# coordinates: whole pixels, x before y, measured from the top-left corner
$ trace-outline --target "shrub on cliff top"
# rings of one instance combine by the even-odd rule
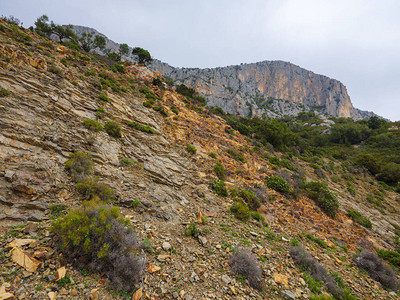
[[[127,227],[128,222],[121,217],[118,207],[111,207],[96,203],[92,201],[86,202],[79,208],[73,209],[66,215],[57,219],[53,224],[51,229],[58,247],[64,255],[68,262],[78,268],[84,268],[94,273],[104,273],[105,275],[117,289],[124,289],[131,292],[143,277],[146,259],[135,254],[136,249],[138,249],[139,245],[136,235],[131,228]]]

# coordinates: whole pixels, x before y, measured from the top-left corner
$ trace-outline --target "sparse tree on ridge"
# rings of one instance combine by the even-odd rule
[[[127,44],[123,43],[124,44],[120,44],[119,48],[119,52],[120,56],[125,55],[126,57],[129,53],[129,46]]]
[[[139,60],[139,64],[145,64],[145,65],[152,61],[152,59],[150,53],[146,50],[142,48],[138,47],[134,47],[136,48],[133,48],[132,53],[133,55],[137,55]]]
[[[93,39],[93,35],[89,33],[83,33],[80,39],[79,40],[84,51],[88,52],[93,49],[97,48],[101,48],[99,49],[104,50],[106,45],[106,41],[105,38],[99,35],[96,35]]]

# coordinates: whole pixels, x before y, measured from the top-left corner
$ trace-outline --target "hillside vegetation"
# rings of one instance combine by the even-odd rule
[[[226,114],[221,108],[207,108],[207,100],[194,90],[165,78],[145,66],[123,61],[118,54],[102,55],[83,50],[79,40],[52,41],[35,29],[27,30],[11,19],[3,18],[0,23],[0,204],[0,299],[234,299],[397,299],[400,286],[399,273],[400,199],[400,155],[397,150],[400,140],[399,124],[376,118],[356,122],[350,119],[322,117],[310,112],[280,119],[246,118]]]

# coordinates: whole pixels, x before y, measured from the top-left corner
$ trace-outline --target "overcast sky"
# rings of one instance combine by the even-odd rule
[[[108,1],[78,0],[59,1],[55,0],[0,0],[0,15],[13,15],[21,20],[27,28],[42,14],[47,14],[55,23],[81,25],[93,27],[116,42],[144,48],[150,51],[152,56],[176,67],[211,67],[232,65],[269,60],[281,60],[288,61],[319,74],[325,75],[339,80],[346,86],[354,106],[364,110],[369,110],[392,120],[400,120],[400,0],[201,0],[112,0]]]

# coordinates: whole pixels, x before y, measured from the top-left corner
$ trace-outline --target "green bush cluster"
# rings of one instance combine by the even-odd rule
[[[355,222],[367,228],[372,228],[372,224],[370,220],[362,216],[361,213],[355,210],[349,210],[347,214],[347,216],[351,217],[353,220]]]
[[[96,132],[101,131],[103,128],[101,124],[98,121],[90,119],[88,119],[83,121],[83,125],[88,129]]]
[[[325,184],[318,182],[310,182],[305,185],[305,188],[309,195],[324,211],[328,216],[333,217],[335,216],[338,210],[339,206],[339,202],[336,197],[328,188]]]
[[[51,229],[53,233],[57,245],[63,253],[65,258],[76,267],[80,269],[84,268],[93,273],[103,273],[111,282],[117,290],[123,289],[131,291],[139,284],[144,274],[145,263],[145,259],[135,254],[139,246],[136,235],[130,227],[128,227],[129,221],[121,217],[118,207],[111,207],[91,201],[89,202],[84,202],[80,208],[70,210],[68,214],[57,219],[53,224]]]
[[[126,73],[125,69],[123,65],[118,63],[116,63],[110,67],[111,70],[116,73],[124,73],[122,74]]]
[[[104,118],[105,114],[105,109],[103,107],[99,107],[96,111],[96,117],[100,119]]]
[[[155,132],[153,128],[152,128],[148,125],[143,125],[137,122],[128,122],[127,125],[140,131],[147,133],[154,134]]]
[[[196,147],[190,144],[187,144],[186,149],[190,154],[196,154],[197,150]]]
[[[211,183],[211,187],[217,195],[224,197],[227,197],[228,195],[228,193],[225,182],[221,180],[217,181],[218,180],[213,180]]]
[[[198,229],[196,224],[192,222],[185,227],[184,233],[186,236],[190,236],[197,237],[200,233],[200,231]]]
[[[235,216],[237,218],[240,220],[245,221],[249,220],[250,216],[250,211],[248,207],[240,201],[236,201],[230,208],[230,210]]]
[[[104,128],[107,133],[111,136],[118,138],[120,138],[122,137],[121,130],[120,126],[116,123],[111,121],[109,121],[105,123]]]
[[[246,162],[246,161],[243,155],[238,151],[234,149],[227,149],[226,151],[231,157],[237,161],[242,162]]]
[[[115,191],[112,189],[106,184],[102,182],[100,182],[98,177],[87,177],[87,178],[80,182],[76,184],[76,187],[79,193],[85,197],[87,199],[92,199],[97,197],[103,201],[108,202],[113,201],[115,198]]]
[[[376,249],[378,256],[385,260],[386,260],[396,267],[400,268],[400,253],[395,251],[379,249]]]
[[[6,97],[12,94],[11,93],[11,92],[6,89],[2,88],[0,88],[0,97]]]
[[[214,170],[217,176],[220,180],[225,180],[226,172],[224,166],[219,162],[217,162],[214,167]]]
[[[101,101],[109,103],[107,102],[110,102],[110,98],[107,96],[103,94],[99,94],[101,95],[98,95],[98,97]]]
[[[290,186],[288,182],[283,178],[279,176],[273,176],[269,177],[266,177],[266,183],[268,187],[276,191],[283,193],[289,193],[290,191]]]

